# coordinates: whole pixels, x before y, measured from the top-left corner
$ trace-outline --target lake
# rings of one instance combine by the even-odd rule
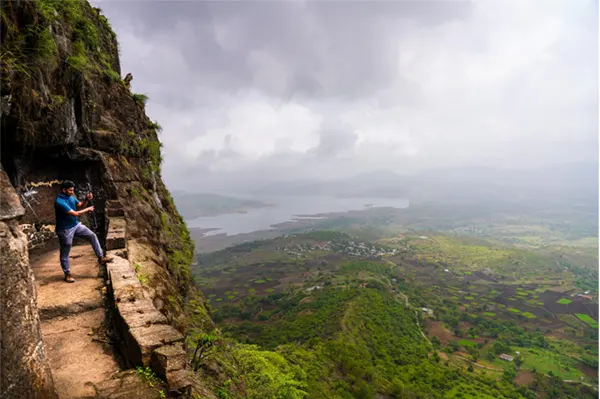
[[[214,216],[201,217],[186,221],[189,228],[215,228],[205,235],[225,234],[230,235],[249,233],[256,231],[273,229],[273,225],[305,218],[318,218],[309,215],[313,215],[336,212],[363,210],[370,208],[382,207],[405,208],[409,206],[409,199],[377,198],[338,198],[301,196],[303,197],[259,197],[247,198],[259,200],[272,206],[262,208],[252,209],[244,213],[223,214]]]

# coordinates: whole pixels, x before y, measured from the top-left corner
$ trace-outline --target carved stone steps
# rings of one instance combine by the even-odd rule
[[[126,247],[126,223],[124,218],[116,217],[109,218],[109,223],[107,235],[106,240],[106,248],[108,252],[108,250],[121,249]]]

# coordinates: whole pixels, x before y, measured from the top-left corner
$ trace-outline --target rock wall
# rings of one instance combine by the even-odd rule
[[[0,334],[1,344],[0,359],[0,398],[58,398],[42,342],[42,336],[36,300],[37,295],[32,271],[29,267],[27,237],[21,230],[19,220],[25,212],[14,189],[10,184],[7,176],[0,166]]]
[[[131,92],[120,76],[117,39],[106,18],[84,1],[10,1],[2,3],[2,47],[3,55],[1,96],[2,100],[1,163],[25,208],[23,222],[36,228],[29,230],[32,245],[41,245],[46,239],[55,240],[46,227],[54,223],[53,203],[60,183],[66,179],[75,181],[77,194],[82,197],[90,190],[95,193],[94,205],[98,237],[106,237],[107,219],[104,211],[108,202],[118,200],[129,215],[128,238],[131,242],[133,261],[140,264],[148,282],[146,287],[154,303],[180,331],[184,332],[191,322],[185,309],[191,299],[203,305],[202,296],[193,287],[189,266],[193,255],[193,245],[186,228],[160,176],[161,155],[158,134],[160,127],[146,116],[144,109],[145,97]],[[212,324],[206,313],[197,322]],[[89,226],[92,220],[84,220]]]
[[[53,205],[60,183],[67,179],[75,182],[77,196],[82,197],[89,191],[94,192],[95,218],[81,220],[89,226],[95,223],[95,230],[107,250],[111,249],[109,217],[127,215],[127,233],[122,239],[126,244],[127,258],[142,285],[144,296],[183,337],[191,326],[202,329],[214,328],[201,293],[193,285],[190,267],[193,255],[193,242],[160,176],[161,145],[157,137],[161,127],[145,115],[146,96],[133,93],[121,78],[117,39],[106,18],[85,1],[67,0],[14,1],[2,1],[1,28],[2,54],[0,96],[1,102],[0,161],[8,179],[7,186],[15,192],[23,207],[20,221],[26,228],[29,245],[14,220],[8,228],[20,243],[34,249],[56,241],[51,228],[55,221]],[[36,314],[36,309],[25,303],[18,303],[10,311]],[[2,346],[13,346],[15,337],[2,334]],[[21,257],[22,266],[27,270],[27,260]]]

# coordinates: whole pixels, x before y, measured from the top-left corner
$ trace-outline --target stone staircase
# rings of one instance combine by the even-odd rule
[[[127,248],[127,226],[125,213],[119,201],[107,201],[106,210],[108,225],[106,240],[107,255],[113,256],[114,260],[107,264],[107,292],[108,304],[113,312],[116,332],[121,339],[119,348],[127,367],[149,367],[166,382],[170,397],[190,397],[192,381],[187,366],[187,358],[184,345],[184,337],[176,329],[169,325],[166,317],[155,308],[151,300],[145,296],[145,292],[128,259]],[[109,397],[118,383],[108,380],[96,386],[101,398],[103,391]]]

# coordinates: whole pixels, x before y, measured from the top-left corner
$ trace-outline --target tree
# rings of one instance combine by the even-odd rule
[[[306,397],[306,373],[297,365],[290,364],[281,354],[274,352],[261,350],[255,345],[237,345],[233,348],[233,353],[239,371],[245,382],[250,399],[272,399],[281,398],[300,399]]]
[[[431,342],[434,347],[434,348],[439,349],[441,345],[441,343],[437,336],[433,336],[431,339]]]
[[[514,360],[515,367],[518,369],[519,368],[520,368],[523,363],[523,360],[519,354]]]
[[[450,353],[452,353],[456,351],[460,348],[460,344],[456,341],[450,341],[446,347],[446,350]]]
[[[467,351],[472,358],[475,363],[479,358],[480,354],[477,348],[469,346],[468,348],[467,346]]]
[[[498,354],[510,352],[510,346],[509,346],[505,343],[499,340],[500,341],[495,341],[493,344],[493,349],[494,353],[498,355]]]
[[[502,378],[503,380],[512,384],[517,373],[516,374],[516,369],[513,367],[507,367],[504,371]]]
[[[192,359],[191,363],[194,371],[197,371],[200,367],[203,359],[213,346],[215,341],[219,340],[219,336],[212,334],[205,334],[198,337],[194,337],[196,340],[196,347]]]
[[[472,372],[474,371],[473,366],[470,362],[467,370],[467,371]]]

